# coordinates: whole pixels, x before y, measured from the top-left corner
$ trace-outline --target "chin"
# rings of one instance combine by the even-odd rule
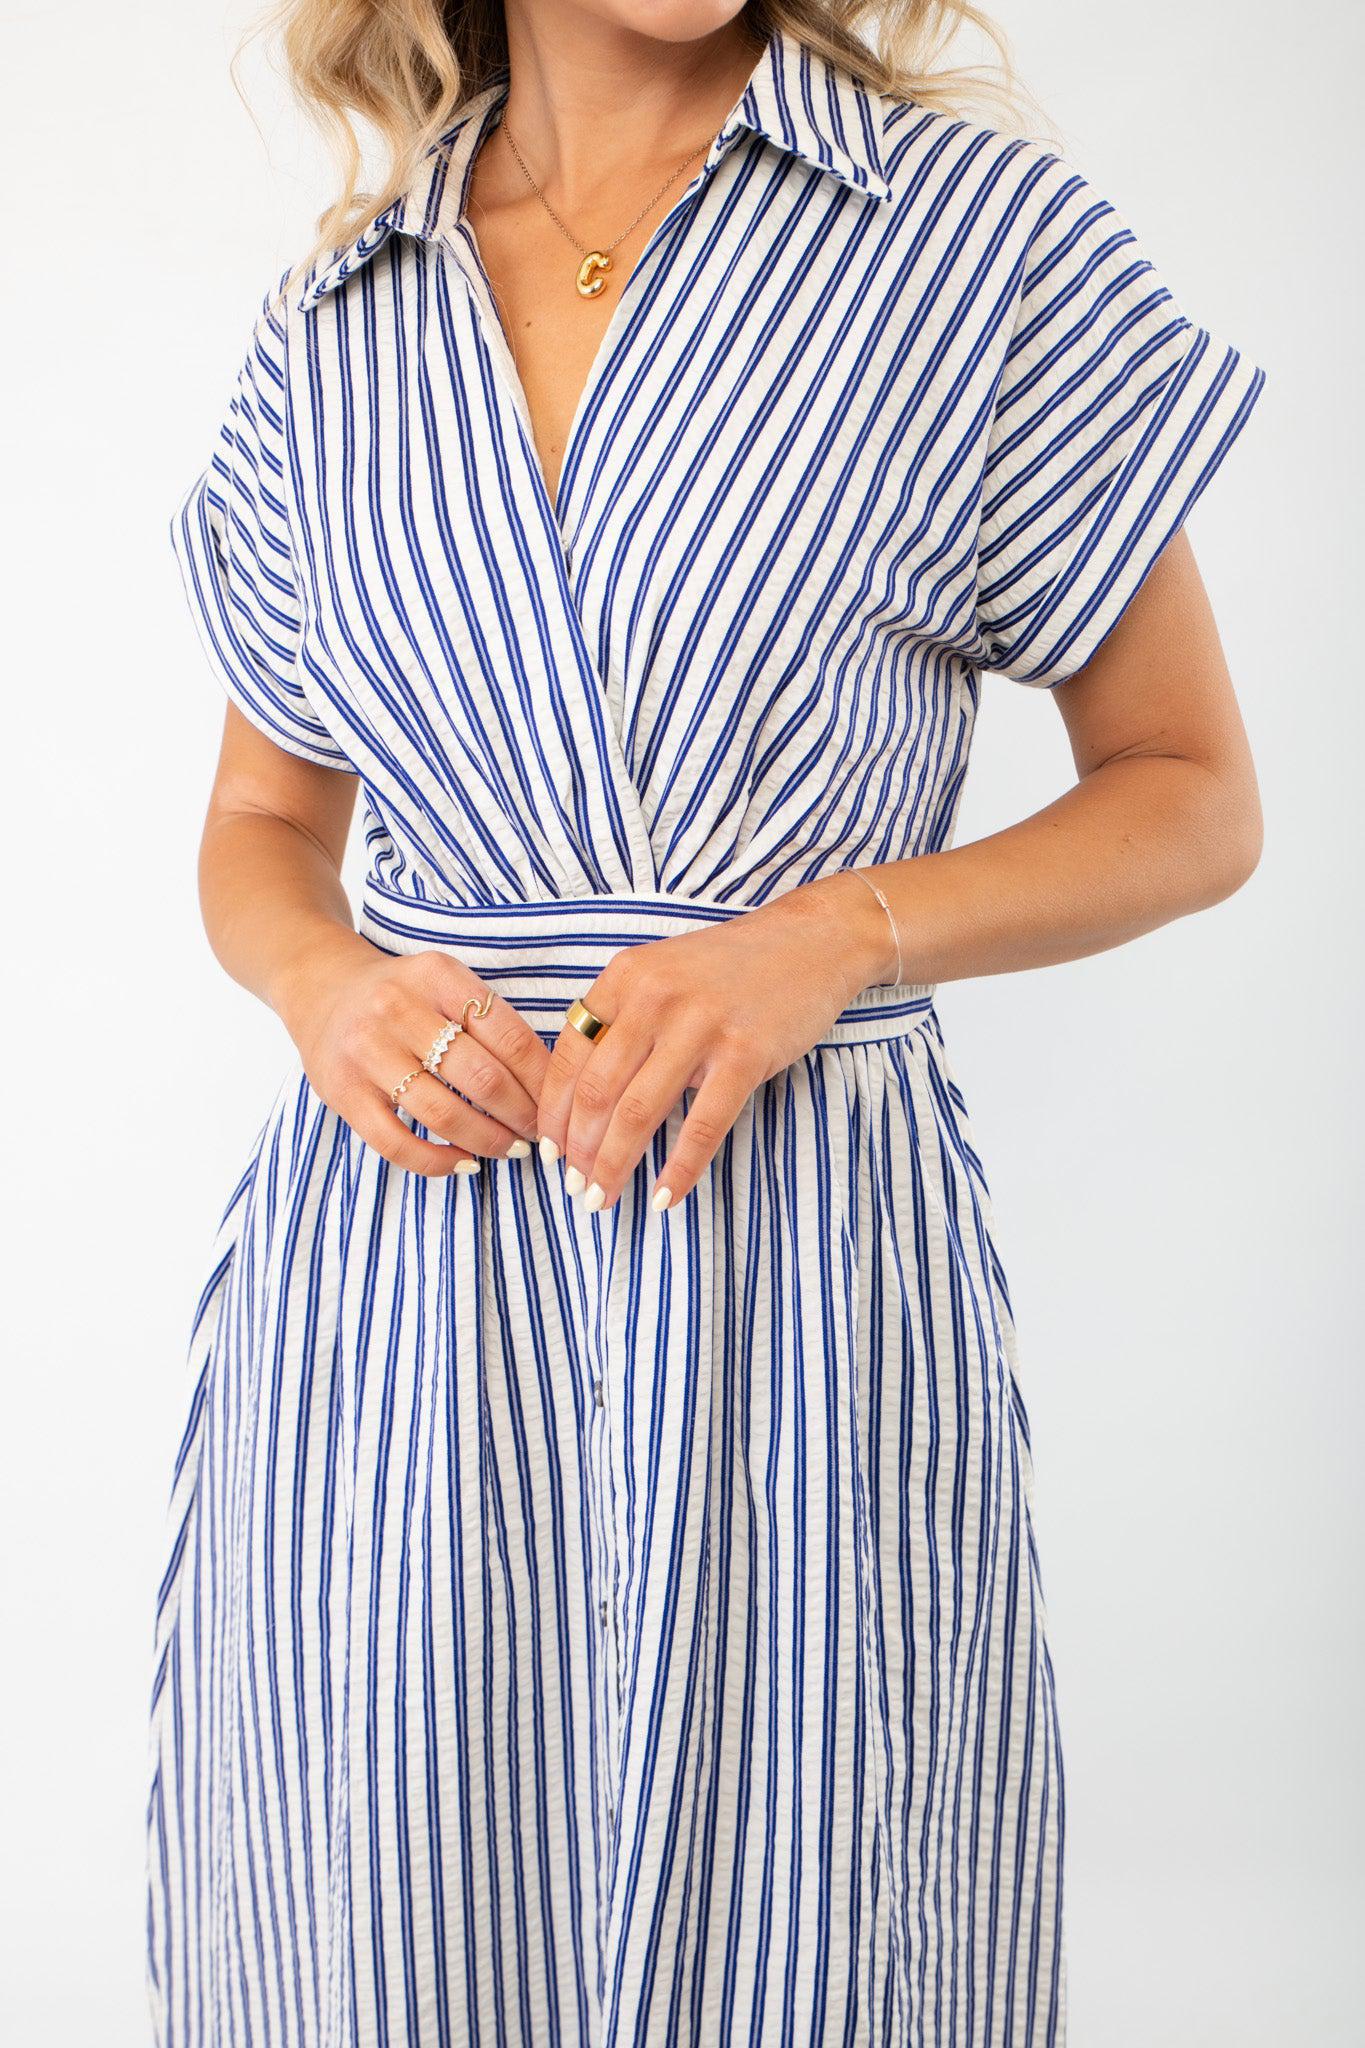
[[[664,42],[679,44],[701,40],[737,21],[743,12],[743,0],[579,0],[581,13],[598,18],[604,23]]]

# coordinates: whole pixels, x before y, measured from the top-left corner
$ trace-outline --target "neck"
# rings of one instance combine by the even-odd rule
[[[757,61],[758,47],[736,18],[705,35],[674,41],[630,30],[564,0],[505,0],[510,76],[503,117],[538,181],[581,210],[623,185],[633,191],[644,167],[669,168],[710,140],[739,96]]]

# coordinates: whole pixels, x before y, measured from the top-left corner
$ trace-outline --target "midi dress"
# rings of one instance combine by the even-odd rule
[[[662,1214],[648,1200],[689,1091],[612,1208],[588,1213],[538,1153],[442,1178],[400,1170],[359,1139],[293,1061],[242,1159],[197,1296],[155,1612],[147,1815],[146,1981],[158,2048],[408,2048],[828,2043],[1057,2048],[1065,2042],[1064,1777],[1019,1353],[988,1186],[929,984],[867,988],[814,1047],[755,1090],[692,1195]],[[873,88],[780,30],[624,282],[574,418],[552,502],[514,361],[464,207],[474,155],[503,110],[506,71],[465,101],[404,194],[364,232],[264,292],[205,465],[169,521],[192,620],[228,699],[285,751],[360,778],[367,865],[356,922],[385,953],[452,952],[553,1043],[568,1005],[619,949],[721,922],[839,867],[900,861],[950,845],[985,674],[1050,689],[1090,658],[1248,420],[1265,373],[1185,314],[1115,208],[1051,148]]]

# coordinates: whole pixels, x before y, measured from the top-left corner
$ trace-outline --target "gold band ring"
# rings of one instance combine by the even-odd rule
[[[404,1076],[390,1091],[390,1097],[392,1105],[397,1108],[400,1099],[413,1079],[426,1070],[420,1066]]]
[[[566,1023],[590,1040],[595,1040],[603,1036],[609,1027],[607,1022],[599,1017],[577,997],[570,1005],[566,1013]]]
[[[486,990],[482,998],[472,995],[465,1000],[460,1013],[460,1028],[467,1028],[465,1020],[472,1011],[476,1017],[481,1018],[487,1015],[493,999],[492,990]]]

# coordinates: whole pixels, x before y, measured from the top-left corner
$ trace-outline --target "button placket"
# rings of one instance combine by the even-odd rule
[[[597,1383],[597,1397],[602,1419],[603,1456],[602,1460],[603,1524],[609,1538],[608,1573],[606,1579],[612,1638],[612,1670],[615,1706],[613,1719],[619,1738],[619,1720],[623,1699],[621,1620],[619,1612],[620,1587],[624,1576],[620,1532],[615,1518],[618,1495],[616,1466],[619,1447],[612,1432],[612,1414],[606,1402],[607,1378],[605,1371]],[[619,1356],[621,1364],[615,1384],[620,1384],[620,1372],[625,1370],[625,1330],[614,1311],[608,1318],[608,1356]],[[619,1286],[613,1267],[612,1291]]]
[[[601,1799],[608,1829],[613,1823],[612,1786],[615,1766],[616,1740],[612,1721],[609,1642],[610,1612],[606,1588],[610,1582],[611,1541],[608,1521],[607,1488],[604,1479],[605,1458],[601,1366],[593,1361],[591,1383],[593,1397],[585,1412],[585,1467],[592,1505],[593,1554],[592,1561],[599,1653],[592,1662],[601,1676],[595,1687],[595,1718],[600,1731]]]
[[[616,1796],[622,1747],[623,1672],[623,1634],[618,1602],[627,1577],[617,1516],[620,1488],[619,1462],[621,1447],[615,1437],[615,1396],[627,1365],[626,1310],[630,1277],[618,1265],[622,1238],[619,1213],[612,1213],[607,1230],[597,1218],[603,1257],[599,1272],[604,1295],[599,1356],[591,1383],[590,1434],[593,1447],[592,1466],[600,1567],[598,1613],[603,1652],[600,1703],[606,1735],[607,1779],[604,1806],[607,1828],[613,1833],[619,1820]]]
[[[614,1541],[611,1511],[610,1455],[606,1401],[607,1361],[598,1342],[585,1361],[584,1385],[588,1395],[583,1411],[584,1439],[584,1469],[591,1505],[591,1593],[596,1614],[599,1655],[592,1660],[596,1671],[594,1716],[600,1733],[600,1808],[608,1835],[614,1829],[616,1817],[615,1787],[619,1738],[615,1710],[619,1701],[619,1671],[611,1599],[614,1582]],[[598,1285],[607,1285],[607,1272],[598,1265]],[[599,1338],[605,1334],[604,1326],[599,1324]]]
[[[603,1662],[610,1688],[606,1714],[614,1739],[619,1735],[619,1714],[623,1697],[620,1624],[616,1604],[622,1574],[614,1511],[615,1493],[611,1433],[611,1418],[607,1407],[605,1372],[594,1381],[595,1431],[597,1451],[594,1461],[594,1481],[597,1493],[597,1523],[600,1534],[601,1585],[607,1589],[599,1598],[599,1616],[604,1636],[610,1633],[610,1657]]]

